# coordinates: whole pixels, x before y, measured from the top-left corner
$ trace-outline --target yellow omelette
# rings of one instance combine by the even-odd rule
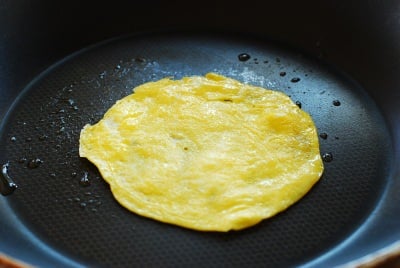
[[[284,93],[242,83],[237,80],[214,73],[209,73],[204,76],[190,76],[177,80],[166,78],[136,86],[133,93],[116,102],[98,123],[84,126],[80,135],[79,154],[93,163],[110,186],[113,196],[125,208],[139,215],[170,224],[201,231],[219,231],[240,230],[254,225],[283,211],[303,197],[321,177],[324,169],[320,154],[316,127],[310,115],[299,107]]]

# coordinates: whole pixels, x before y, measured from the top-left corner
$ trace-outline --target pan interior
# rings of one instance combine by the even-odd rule
[[[99,266],[126,267],[133,263],[146,266],[185,266],[195,263],[211,266],[227,265],[282,266],[294,265],[319,256],[339,243],[360,227],[379,201],[387,182],[391,154],[387,127],[376,105],[356,82],[332,67],[289,48],[282,48],[269,41],[237,36],[151,34],[124,37],[108,41],[83,50],[57,63],[27,86],[3,121],[0,134],[0,160],[8,165],[8,174],[18,186],[14,193],[6,197],[8,205],[26,227],[55,250]],[[193,231],[143,218],[127,211],[114,200],[108,187],[93,165],[78,155],[79,132],[86,123],[95,124],[117,100],[131,93],[133,87],[149,81],[155,81],[168,76],[179,78],[190,75],[203,75],[209,72],[214,72],[252,84],[285,92],[313,117],[320,135],[321,151],[326,160],[324,175],[315,187],[301,200],[286,211],[251,228],[237,232],[219,233]]]

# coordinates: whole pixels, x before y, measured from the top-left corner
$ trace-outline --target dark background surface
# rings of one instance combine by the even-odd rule
[[[399,149],[400,131],[398,115],[400,114],[400,6],[397,1],[328,1],[290,2],[268,1],[264,2],[248,1],[236,4],[229,1],[189,3],[181,1],[161,2],[157,1],[22,1],[0,0],[0,119],[4,116],[11,104],[28,83],[52,64],[70,54],[78,50],[103,40],[137,32],[177,30],[193,31],[197,30],[235,32],[264,37],[280,43],[294,47],[331,64],[353,77],[370,95],[376,101],[388,123],[393,141],[395,159],[399,159]],[[379,208],[366,228],[358,231],[361,239],[350,241],[337,250],[345,260],[358,257],[390,244],[400,238],[399,223],[400,207],[399,188],[399,170],[396,166],[389,175],[393,178],[388,185]],[[9,226],[0,224],[0,236],[7,233]],[[16,249],[10,249],[9,253],[18,256]],[[40,253],[40,249],[32,249],[31,254]],[[334,254],[323,257],[329,260]],[[49,259],[58,257],[51,255]]]

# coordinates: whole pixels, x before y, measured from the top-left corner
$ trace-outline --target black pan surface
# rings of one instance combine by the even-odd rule
[[[276,44],[272,41],[245,35],[160,32],[123,36],[100,43],[77,52],[53,65],[30,83],[16,100],[2,122],[0,132],[0,163],[4,164],[3,171],[19,187],[12,193],[0,196],[0,233],[1,237],[0,250],[27,262],[42,267],[78,267],[82,266],[103,267],[184,267],[193,266],[216,267],[236,267],[249,265],[256,267],[328,267],[344,263],[380,247],[391,239],[373,243],[375,230],[386,216],[380,210],[388,201],[394,178],[396,156],[391,134],[391,130],[378,105],[357,81],[329,64],[295,49]],[[252,84],[285,92],[313,117],[319,132],[321,153],[332,155],[326,159],[324,176],[302,200],[282,213],[246,230],[225,233],[199,232],[150,220],[127,211],[114,200],[108,186],[93,165],[78,155],[79,132],[86,123],[96,123],[117,100],[131,93],[134,86],[168,76],[176,78],[191,75],[203,75],[208,72],[216,72]],[[243,52],[250,56],[247,60],[240,60]]]

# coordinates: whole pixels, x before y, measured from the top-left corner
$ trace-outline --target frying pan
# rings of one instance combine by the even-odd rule
[[[398,74],[400,70],[400,5],[395,1],[319,1],[285,3],[276,1],[235,3],[229,1],[211,2],[112,1],[75,3],[71,1],[13,1],[1,0],[0,5],[0,117],[0,162],[2,166],[2,194],[0,198],[0,252],[23,262],[40,267],[127,267],[131,266],[196,267],[252,266],[257,267],[332,267],[344,265],[384,249],[393,247],[400,238],[400,171],[399,166],[400,140],[400,95]],[[78,156],[79,130],[87,123],[95,123],[115,101],[131,93],[134,86],[168,76],[178,78],[188,75],[203,75],[211,70],[245,82],[285,92],[314,118],[320,137],[321,153],[331,155],[321,179],[303,199],[282,213],[255,226],[242,231],[223,233],[193,231],[143,218],[127,211],[115,202],[108,187],[92,164]],[[239,56],[243,52],[249,56],[245,61]]]

